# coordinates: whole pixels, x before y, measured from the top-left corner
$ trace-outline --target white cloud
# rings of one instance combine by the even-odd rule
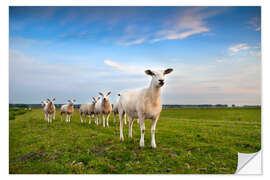
[[[251,18],[248,22],[249,26],[250,24],[249,28],[254,30],[255,31],[261,31],[261,19],[258,17],[255,17]]]
[[[234,53],[238,52],[242,50],[246,50],[250,48],[246,43],[239,43],[241,44],[237,44],[230,47],[228,49]]]
[[[140,34],[140,30],[140,29],[133,27],[129,27],[131,26],[126,27],[125,32],[126,33],[122,39],[120,44],[125,45],[130,45],[139,44],[147,42],[154,43],[159,41],[168,40],[184,39],[196,34],[200,34],[210,32],[210,29],[207,23],[206,19],[211,17],[221,12],[213,11],[209,11],[205,13],[206,7],[190,7],[172,17],[168,17],[162,24],[155,28],[159,30],[152,30],[151,28],[143,27],[144,30],[148,28],[148,31]],[[135,34],[139,34],[140,35],[135,36]]]
[[[119,70],[119,73],[123,72],[129,74],[138,74],[142,75],[144,72],[145,68],[138,66],[139,65],[133,66],[124,64],[120,64],[114,61],[107,59],[105,59],[104,62],[105,64],[118,70]]]

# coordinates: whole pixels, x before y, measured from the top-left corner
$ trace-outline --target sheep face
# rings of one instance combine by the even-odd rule
[[[156,87],[162,87],[165,83],[165,75],[170,73],[174,70],[170,68],[169,69],[163,70],[147,70],[144,72],[148,75],[152,76],[152,84]]]
[[[43,101],[42,100],[41,105],[44,106],[49,103],[47,101]]]
[[[100,98],[99,96],[97,99],[93,97],[92,103],[95,103],[93,104],[97,103],[97,102]]]
[[[99,92],[99,93],[102,97],[102,101],[107,102],[109,101],[109,96],[111,93],[112,92],[108,92],[105,96],[104,94]]]
[[[51,99],[47,98],[47,102],[49,105],[54,103],[55,99],[56,98]],[[43,102],[44,102],[44,101],[43,100]]]
[[[67,103],[71,106],[73,106],[76,100],[74,99],[72,100],[68,100],[69,103]]]

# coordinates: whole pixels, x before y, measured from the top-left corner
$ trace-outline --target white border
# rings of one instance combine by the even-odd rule
[[[0,92],[0,100],[1,98],[0,108],[1,120],[4,125],[1,126],[1,144],[5,144],[1,148],[1,162],[0,164],[1,178],[10,178],[31,179],[63,178],[67,179],[82,178],[97,178],[124,179],[128,178],[133,179],[143,178],[147,179],[152,178],[159,179],[163,179],[168,177],[172,179],[187,178],[214,179],[219,178],[221,179],[226,178],[238,178],[242,179],[257,178],[269,179],[270,171],[269,154],[270,150],[269,146],[270,132],[269,130],[270,126],[270,114],[268,109],[270,108],[269,96],[270,90],[270,82],[268,77],[270,77],[269,60],[270,62],[269,49],[270,45],[269,43],[270,39],[269,16],[270,18],[269,0],[192,0],[187,0],[183,1],[173,0],[134,0],[130,1],[124,0],[77,0],[0,0],[0,20],[1,24],[0,33],[0,85],[1,83]],[[268,144],[262,141],[263,152],[263,176],[247,176],[227,175],[223,176],[209,175],[180,175],[182,176],[174,175],[156,175],[146,176],[148,175],[132,176],[115,175],[110,177],[100,175],[90,176],[60,176],[51,176],[23,175],[8,175],[8,88],[9,84],[8,77],[8,30],[8,6],[262,6],[262,67],[263,65],[262,72],[263,76],[262,81],[263,90],[262,99],[262,140],[268,140]]]

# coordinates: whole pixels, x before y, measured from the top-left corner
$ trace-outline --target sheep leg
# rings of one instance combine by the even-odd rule
[[[129,118],[129,138],[132,138],[132,129],[134,118]]]
[[[53,120],[55,120],[55,112],[54,110],[53,116]]]
[[[152,148],[156,148],[155,135],[156,124],[158,120],[158,117],[154,119],[152,119],[151,130],[151,138],[152,136],[151,144]]]
[[[105,118],[103,113],[102,115],[103,123],[103,127],[105,127]]]
[[[66,122],[68,122],[68,115],[66,113]]]
[[[69,123],[71,119],[71,115],[69,115]]]
[[[126,118],[127,120],[127,115],[125,113],[124,120],[125,126],[127,123]]]
[[[110,114],[107,114],[106,120],[107,124],[107,127],[109,127],[109,118]]]
[[[81,111],[80,114],[81,123],[83,123],[82,116],[83,113]]]
[[[140,147],[144,147],[144,141],[145,127],[145,123],[143,118],[140,118],[140,124],[141,132]]]
[[[97,118],[98,118],[96,113],[95,116],[95,121],[96,125],[98,125],[98,121]]]
[[[84,113],[84,124],[86,121],[86,113]]]
[[[89,115],[89,124],[91,124],[91,119],[92,119],[91,115]]]
[[[114,113],[114,124],[116,121],[116,113],[114,111],[113,115]]]
[[[137,119],[137,123],[139,124],[139,119]]]
[[[123,123],[124,114],[126,114],[122,111],[123,112],[119,112],[120,122],[120,140],[124,141],[123,130],[123,125],[124,121]]]

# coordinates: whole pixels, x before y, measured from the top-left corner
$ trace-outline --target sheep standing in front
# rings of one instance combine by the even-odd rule
[[[55,99],[56,98],[50,99],[48,97],[47,102],[42,101],[44,102],[44,108],[45,118],[47,121],[47,122],[51,123],[53,118],[54,118],[55,111],[55,107],[54,103]]]
[[[97,116],[101,114],[103,121],[103,126],[104,128],[107,125],[108,128],[109,126],[109,118],[111,111],[112,113],[112,108],[109,98],[109,94],[110,96],[111,92],[109,92],[105,95],[102,93],[98,93],[102,96],[101,100],[99,100],[96,104],[95,111]],[[106,117],[106,125],[105,124],[105,115]],[[98,121],[98,117],[97,117],[97,121]]]
[[[119,104],[119,99],[117,99],[114,104],[113,107],[112,111],[114,115],[114,124],[116,122],[116,118],[117,114],[119,114],[118,108]],[[124,122],[126,125],[126,115],[125,113]],[[117,95],[120,96],[120,94]]]
[[[47,116],[45,112],[45,107],[47,106],[48,102],[46,101],[42,101],[41,104],[43,108],[44,112],[44,120],[47,121]]]
[[[89,115],[89,124],[91,124],[91,116],[94,115],[95,115],[94,109],[95,111],[95,105],[100,98],[99,96],[96,100],[93,96],[93,101],[90,103],[86,103],[81,105],[79,110],[80,114],[81,122],[83,122],[81,123],[86,122],[86,115]],[[82,119],[82,115],[84,114],[84,119]]]
[[[60,109],[61,119],[62,122],[62,114],[66,114],[66,122],[70,122],[70,120],[71,116],[74,111],[74,104],[75,100],[68,100],[68,104],[64,105],[63,104]]]
[[[125,112],[129,118],[129,137],[132,137],[132,128],[133,122],[135,118],[139,118],[139,120],[141,131],[140,147],[144,147],[145,122],[145,119],[152,119],[151,130],[151,138],[152,136],[151,144],[152,148],[156,148],[155,136],[155,132],[156,124],[160,115],[162,109],[161,96],[161,88],[165,82],[165,75],[170,73],[174,70],[170,68],[165,70],[157,70],[155,71],[151,70],[147,70],[144,72],[152,77],[152,79],[149,87],[141,90],[126,91],[121,94],[119,102],[120,129],[120,140],[124,140],[123,131],[123,120]]]

